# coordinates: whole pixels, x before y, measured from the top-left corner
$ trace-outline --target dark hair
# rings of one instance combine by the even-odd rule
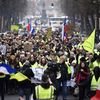
[[[76,59],[74,57],[70,57],[69,59],[69,63],[72,63],[73,59],[74,60]]]
[[[46,89],[48,89],[50,87],[50,83],[49,83],[47,74],[44,74],[42,77],[42,82],[41,86]]]
[[[95,75],[100,73],[100,68],[97,66],[96,66],[93,71],[94,72],[94,76]]]
[[[100,61],[100,53],[98,56],[97,54],[97,59],[99,59]]]
[[[48,80],[48,77],[45,73],[42,77],[42,81],[45,82],[49,81]]]
[[[87,70],[88,69],[88,65],[87,62],[83,61],[84,62],[80,62],[79,68],[79,72],[81,69]],[[85,67],[83,69],[81,66],[82,63],[86,64],[85,65]]]
[[[84,58],[83,56],[80,60],[80,61],[85,62],[86,62],[85,56]]]
[[[40,61],[41,65],[47,65],[46,64],[46,59],[45,58],[41,58]],[[45,59],[45,63],[43,64],[43,61],[41,60]]]

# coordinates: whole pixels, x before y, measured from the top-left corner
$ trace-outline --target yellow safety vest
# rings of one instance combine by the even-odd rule
[[[60,59],[57,55],[57,61],[59,64],[60,60]]]
[[[71,68],[66,61],[65,63],[67,66],[68,70],[68,74],[71,74],[72,72]]]
[[[96,91],[98,87],[98,86],[100,83],[100,77],[97,82],[94,75],[93,75],[91,83],[91,89],[92,91]]]
[[[40,68],[47,69],[49,67],[46,65],[44,66],[40,65]]]
[[[82,57],[82,55],[79,55],[78,60],[78,64],[80,64],[80,60]]]
[[[0,74],[0,79],[2,78],[6,78],[4,77],[7,75],[3,74],[1,76]]]
[[[93,64],[93,68],[97,67],[96,66],[100,67],[100,62],[94,61]]]
[[[68,74],[71,74],[72,73],[71,68],[68,64],[67,67],[68,65]]]
[[[38,68],[38,63],[36,61],[35,64],[31,65],[32,68]]]
[[[93,63],[92,61],[89,65],[90,71],[93,71],[94,67],[93,68]]]
[[[20,68],[24,67],[23,66],[23,65],[20,61],[19,64]]]
[[[52,100],[54,97],[54,87],[52,86],[49,87],[51,88],[45,89],[40,85],[39,85],[37,86],[36,86],[35,90],[36,94],[36,98],[39,100]]]

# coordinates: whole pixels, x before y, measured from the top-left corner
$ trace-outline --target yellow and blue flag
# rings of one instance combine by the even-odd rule
[[[19,82],[27,80],[31,80],[29,78],[20,72],[17,73],[12,75],[11,74],[10,80],[14,79],[18,81]]]

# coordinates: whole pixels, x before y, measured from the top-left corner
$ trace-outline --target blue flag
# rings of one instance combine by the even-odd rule
[[[14,70],[10,65],[6,64],[0,64],[0,72],[6,74],[12,74],[16,72],[17,72],[15,68]]]

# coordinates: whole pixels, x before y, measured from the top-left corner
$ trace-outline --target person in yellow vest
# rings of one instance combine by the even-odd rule
[[[93,63],[93,68],[97,66],[100,68],[100,53],[98,56],[97,54],[97,58]]]
[[[29,60],[32,68],[37,68],[38,67],[37,58],[34,57],[34,55],[31,55],[30,60]]]
[[[71,87],[71,77],[72,71],[70,63],[67,62],[69,61],[65,62],[66,64],[66,65],[68,72],[67,85],[68,93],[70,93]]]
[[[26,60],[25,53],[23,50],[20,54],[19,65],[20,69],[21,68],[24,66]]]
[[[0,72],[0,90],[1,100],[4,100],[4,86],[5,74]]]
[[[97,58],[97,54],[93,53],[95,54],[90,53],[92,54],[89,54],[89,67],[91,72],[92,72],[94,68],[93,64],[94,62]]]
[[[97,65],[100,69],[100,55],[94,54],[93,59],[92,57],[90,64],[89,62],[89,67],[92,74],[94,69]]]
[[[39,65],[41,69],[42,68],[46,70],[48,66],[47,67],[47,62],[45,57],[43,57],[45,56],[41,57]]]
[[[93,71],[94,73],[91,80],[90,93],[90,97],[93,97],[96,93],[96,89],[97,91],[98,86],[100,83],[100,68],[99,67],[95,67]]]
[[[54,86],[53,86],[50,84],[48,76],[45,74],[42,76],[42,83],[39,85],[35,87],[36,100],[54,100],[54,96],[55,98],[54,93],[55,89]]]
[[[100,85],[99,83],[98,89],[96,91],[96,95],[91,98],[91,100],[100,100]]]

